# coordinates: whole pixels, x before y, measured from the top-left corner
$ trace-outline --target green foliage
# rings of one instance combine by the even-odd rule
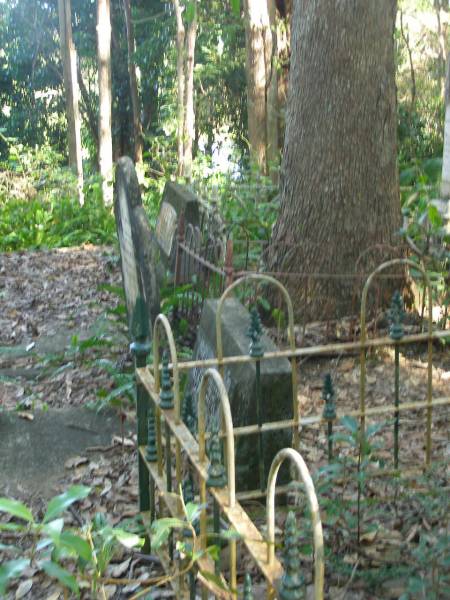
[[[0,251],[14,251],[28,249],[50,248],[79,245],[84,243],[101,244],[112,243],[115,239],[115,223],[111,210],[103,205],[100,182],[98,178],[89,179],[85,186],[85,204],[80,207],[77,195],[75,178],[70,170],[60,167],[60,157],[50,149],[43,147],[34,153],[20,145],[11,145],[8,161],[2,165],[4,169],[0,179]]]
[[[0,595],[4,595],[10,582],[21,576],[32,560],[37,569],[56,579],[64,589],[70,590],[77,598],[80,594],[79,581],[80,575],[91,581],[91,590],[95,592],[98,582],[120,545],[130,548],[142,546],[143,541],[139,536],[122,528],[112,528],[103,515],[80,528],[72,528],[66,527],[62,514],[73,504],[87,497],[91,492],[90,488],[78,485],[70,488],[65,492],[53,498],[48,504],[44,519],[40,522],[35,519],[30,509],[21,502],[5,498],[0,498],[0,511],[8,514],[12,517],[26,523],[0,523],[0,530],[9,530],[32,539],[32,545],[25,552],[14,546],[3,546],[2,550],[13,556],[24,555],[5,562],[0,568]]]

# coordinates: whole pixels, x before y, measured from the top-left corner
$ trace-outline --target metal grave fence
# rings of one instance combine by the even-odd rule
[[[285,570],[275,551],[274,527],[275,495],[287,491],[286,486],[276,486],[278,471],[283,460],[293,461],[308,499],[314,542],[314,599],[324,598],[324,547],[318,500],[310,474],[299,452],[299,441],[307,427],[327,427],[329,459],[333,457],[333,426],[341,417],[351,414],[359,420],[359,444],[363,444],[367,419],[390,414],[394,419],[394,452],[392,468],[373,468],[371,476],[386,476],[399,471],[399,445],[400,415],[408,411],[425,411],[424,460],[413,467],[420,472],[432,464],[433,454],[432,426],[434,410],[450,405],[450,396],[433,397],[432,365],[434,342],[450,339],[449,330],[433,330],[431,285],[426,271],[408,259],[394,259],[380,265],[367,279],[362,292],[358,340],[310,347],[296,347],[292,303],[286,288],[274,278],[260,274],[245,275],[229,285],[222,294],[216,316],[216,357],[207,360],[179,362],[170,323],[164,315],[159,315],[154,324],[153,339],[153,365],[146,366],[150,345],[144,335],[133,343],[137,381],[137,412],[138,424],[140,508],[147,523],[167,514],[182,519],[186,511],[181,491],[190,488],[190,500],[194,495],[190,483],[194,478],[201,510],[198,536],[179,529],[174,535],[177,540],[193,544],[197,557],[187,568],[182,555],[175,550],[173,536],[161,558],[178,598],[194,598],[199,590],[202,597],[237,598],[238,594],[237,543],[241,545],[253,560],[266,586],[266,598],[293,598],[303,583],[291,557],[298,556],[296,526],[291,515],[286,522],[284,560]],[[287,307],[289,349],[270,353],[259,347],[258,330],[252,332],[249,355],[224,356],[221,333],[221,314],[225,299],[240,286],[264,281],[280,290]],[[281,357],[288,358],[292,364],[293,418],[284,421],[264,422],[259,418],[256,425],[234,427],[227,391],[222,379],[226,365],[256,363],[258,377],[260,361]],[[392,266],[400,266],[420,269],[427,292],[428,316],[427,331],[406,336],[402,324],[402,302],[398,293],[393,300],[390,312],[390,336],[368,338],[366,324],[366,312],[368,293],[377,277]],[[325,405],[322,413],[304,417],[299,411],[298,360],[306,357],[339,356],[350,351],[359,353],[359,408],[344,414],[335,407],[331,382],[325,381],[324,392]],[[265,490],[237,493],[235,488],[234,443],[239,436],[257,435],[261,474],[261,445],[265,433],[287,429],[292,430],[292,447],[280,451],[273,461]],[[369,406],[367,401],[366,376],[367,366],[366,355],[369,350],[388,346],[395,349],[395,377],[394,402],[381,406]],[[420,343],[427,344],[427,382],[425,399],[413,402],[400,402],[399,391],[400,375],[399,352],[401,347]],[[197,424],[192,428],[192,415],[183,415],[180,384],[181,374],[198,367],[206,369],[197,400]],[[216,386],[221,405],[221,431],[207,432],[205,422],[205,395],[207,386]],[[222,519],[235,534],[227,537],[229,567],[225,570],[219,555],[213,561],[206,551],[208,540],[220,534]],[[242,502],[266,495],[267,529],[262,534],[243,507]],[[243,591],[244,598],[251,598],[251,586],[247,578]],[[164,336],[166,352],[161,356],[161,332]],[[221,440],[224,444],[225,464],[221,458]],[[255,403],[259,403],[257,383]],[[210,441],[207,458],[206,439]]]

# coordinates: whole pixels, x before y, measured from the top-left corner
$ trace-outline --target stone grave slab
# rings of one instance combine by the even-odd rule
[[[100,413],[84,408],[74,407],[59,409],[51,409],[33,412],[34,420],[30,421],[19,417],[16,412],[6,411],[0,413],[0,495],[9,497],[39,495],[48,500],[54,495],[57,482],[67,474],[64,464],[69,458],[83,454],[89,446],[110,446],[113,435],[119,434],[120,428],[118,416],[113,411]]]
[[[159,285],[157,279],[157,266],[158,259],[156,255],[152,232],[143,206],[137,177],[133,162],[129,157],[123,157],[118,160],[115,177],[114,206],[120,249],[122,272],[127,308],[130,334],[133,339],[137,335],[143,310],[146,314],[148,331],[152,331],[148,324],[153,322],[160,311],[159,292]]]
[[[167,182],[164,190],[155,230],[155,236],[161,251],[161,257],[166,267],[172,272],[174,272],[176,256],[176,239],[179,220],[183,212],[186,226],[191,223],[195,228],[200,223],[199,202],[197,196],[184,186],[171,182]]]
[[[261,361],[261,389],[263,421],[267,422],[289,419],[293,417],[291,365],[286,358]],[[230,401],[234,427],[257,424],[255,393],[256,368],[254,363],[227,366],[223,374]],[[246,308],[236,299],[227,299],[222,314],[222,333],[224,356],[248,355],[250,339],[246,336],[250,322],[250,315]],[[258,476],[257,437],[253,436],[235,438],[237,490],[257,489],[259,485]],[[216,336],[215,323],[218,301],[209,299],[205,301],[194,349],[194,359],[199,360],[216,357]],[[264,434],[264,458],[267,477],[271,462],[277,452],[284,447],[291,446],[292,435],[290,430]],[[206,397],[206,412],[209,425],[218,419],[218,400],[213,388],[209,387]],[[192,393],[195,408],[197,405],[198,392],[204,369],[196,368],[190,372],[186,389]],[[272,352],[278,349],[274,343],[267,335],[263,335],[262,344],[265,352]]]

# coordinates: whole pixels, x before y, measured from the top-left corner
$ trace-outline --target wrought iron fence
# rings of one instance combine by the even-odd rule
[[[186,488],[186,481],[195,476],[201,508],[199,535],[194,544],[198,554],[194,576],[183,575],[182,557],[174,551],[173,538],[162,558],[178,598],[195,598],[196,586],[200,587],[203,599],[211,593],[218,597],[235,598],[237,594],[237,543],[242,544],[254,561],[267,587],[267,597],[287,598],[287,590],[298,589],[304,585],[291,559],[298,555],[296,528],[291,516],[286,523],[283,566],[275,552],[274,539],[274,509],[275,495],[287,490],[284,486],[276,486],[276,478],[281,462],[286,459],[293,460],[308,498],[314,538],[314,598],[324,598],[324,554],[322,528],[317,498],[309,472],[299,452],[301,438],[308,427],[326,427],[329,461],[335,456],[333,429],[339,418],[350,414],[359,419],[358,441],[364,444],[367,419],[388,414],[394,417],[394,452],[392,468],[372,468],[370,476],[381,476],[399,472],[399,447],[400,413],[421,410],[425,412],[424,453],[423,462],[412,466],[419,471],[429,468],[433,457],[432,423],[435,408],[450,405],[450,397],[433,397],[432,365],[433,359],[433,342],[450,339],[450,331],[433,329],[431,285],[426,271],[408,259],[393,259],[382,264],[368,277],[362,291],[358,340],[301,348],[296,344],[292,304],[286,288],[274,278],[264,274],[247,274],[233,282],[234,274],[223,270],[216,274],[222,277],[218,290],[229,284],[220,297],[216,320],[216,356],[210,359],[179,362],[170,322],[161,314],[154,323],[153,344],[153,364],[148,368],[145,363],[150,347],[144,337],[132,344],[136,359],[140,505],[148,524],[167,510],[174,517],[183,516],[183,503],[180,490]],[[287,306],[289,348],[270,353],[261,348],[257,318],[253,317],[250,352],[244,356],[224,356],[222,345],[221,314],[225,299],[240,286],[260,283],[265,281],[279,290]],[[261,361],[280,357],[288,358],[292,364],[293,417],[284,421],[263,422],[259,410],[256,425],[234,427],[227,393],[223,380],[224,368],[229,365],[256,363],[257,379]],[[366,320],[368,292],[383,272],[395,266],[419,268],[427,291],[428,318],[426,331],[408,335],[404,332],[401,297],[396,295],[389,312],[390,324],[389,336],[368,338]],[[339,356],[348,351],[359,352],[359,409],[343,413],[335,406],[332,382],[327,378],[323,392],[325,404],[323,413],[305,416],[300,413],[298,399],[298,360],[305,357]],[[382,346],[394,347],[395,357],[395,378],[394,401],[383,406],[369,406],[367,400],[367,351]],[[425,400],[400,403],[399,386],[400,375],[399,348],[418,343],[427,343],[427,385]],[[235,437],[257,435],[261,487],[251,492],[237,493],[235,488],[234,455]],[[189,429],[194,415],[182,415],[180,380],[181,374],[200,367],[206,369],[197,400],[197,435]],[[261,449],[263,437],[268,431],[292,430],[292,447],[281,451],[272,462],[267,488],[263,483],[264,464]],[[214,562],[205,552],[208,536],[220,535],[222,516],[237,535],[228,537],[229,555],[229,577],[227,581],[218,556]],[[205,393],[208,385],[217,387],[222,413],[222,431],[206,432],[204,409]],[[242,506],[242,501],[260,497],[266,494],[267,528],[265,535],[260,532]],[[161,333],[164,332],[166,352],[160,359]],[[225,465],[221,462],[220,438],[225,444]],[[247,579],[243,597],[251,597]],[[176,531],[178,540],[185,538],[185,531]],[[212,528],[208,526],[208,515],[212,513]],[[210,440],[208,458],[206,452],[206,439]],[[257,383],[255,403],[260,402]],[[192,247],[181,240],[189,251]]]

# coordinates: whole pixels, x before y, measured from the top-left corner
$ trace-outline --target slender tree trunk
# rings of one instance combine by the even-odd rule
[[[77,77],[77,60],[76,51],[72,39],[71,6],[70,0],[58,0],[58,6],[60,37],[61,57],[63,65],[63,74],[66,102],[66,108],[68,127],[69,166],[75,172],[77,179],[78,193],[80,204],[84,203],[83,192],[83,176],[81,142],[81,122],[79,110],[79,97]]]
[[[177,103],[177,123],[178,175],[184,175],[184,142],[183,138],[184,132],[184,115],[185,81],[184,58],[185,30],[182,15],[180,0],[173,0],[173,4],[175,12],[177,31],[176,43],[177,51],[177,88],[178,92]]]
[[[394,41],[393,35],[396,11],[396,0],[360,0],[333,2],[326,0],[298,0],[294,4],[292,28],[292,50],[286,135],[283,159],[280,212],[274,230],[272,252],[269,264],[270,270],[330,275],[322,279],[311,277],[309,296],[312,301],[310,317],[319,319],[325,302],[335,315],[347,314],[352,308],[352,284],[348,280],[336,278],[339,274],[353,273],[358,259],[365,250],[375,244],[392,243],[400,224],[400,205],[396,155],[396,115]],[[303,292],[304,279],[292,278],[287,281],[299,314],[305,309]]]
[[[134,138],[134,158],[136,163],[142,163],[143,157],[143,135],[140,115],[141,111],[136,72],[136,67],[133,59],[133,55],[135,51],[135,45],[134,30],[131,15],[131,9],[130,0],[123,0],[125,19],[127,34],[128,62],[128,67],[130,83],[130,92],[132,105]]]
[[[272,40],[267,0],[245,0],[246,56],[247,98],[248,126],[251,162],[256,165],[262,173],[267,173],[267,75],[270,70],[268,63],[269,57],[271,56]],[[268,44],[271,50],[267,49]]]
[[[277,59],[277,29],[275,0],[267,0],[268,6],[270,29],[270,40],[266,45],[266,63],[267,67],[266,74],[267,103],[266,104],[266,150],[267,172],[270,176],[274,184],[278,183],[279,144],[278,139],[279,114],[278,105],[278,82]]]
[[[441,94],[444,99],[445,93],[445,86],[446,68],[445,63],[446,51],[446,47],[444,31],[442,24],[441,15],[441,0],[434,0],[434,6],[436,15],[437,23],[438,45],[438,56],[440,68],[439,69],[439,73],[441,84]]]
[[[113,195],[112,182],[112,172],[113,168],[112,149],[111,115],[112,109],[111,74],[111,31],[110,8],[110,0],[97,0],[97,31],[98,53],[98,75],[99,97],[99,159],[100,173],[103,179],[102,187],[104,204],[108,205],[112,204]]]
[[[444,199],[450,198],[450,54],[447,58],[447,68],[445,92],[445,115],[444,138],[443,164],[442,167],[441,194]]]
[[[190,181],[192,174],[193,142],[195,135],[194,87],[195,48],[197,31],[197,8],[195,3],[195,14],[193,19],[188,25],[185,41],[185,74],[184,78],[185,86],[184,115],[183,146],[183,175]]]

